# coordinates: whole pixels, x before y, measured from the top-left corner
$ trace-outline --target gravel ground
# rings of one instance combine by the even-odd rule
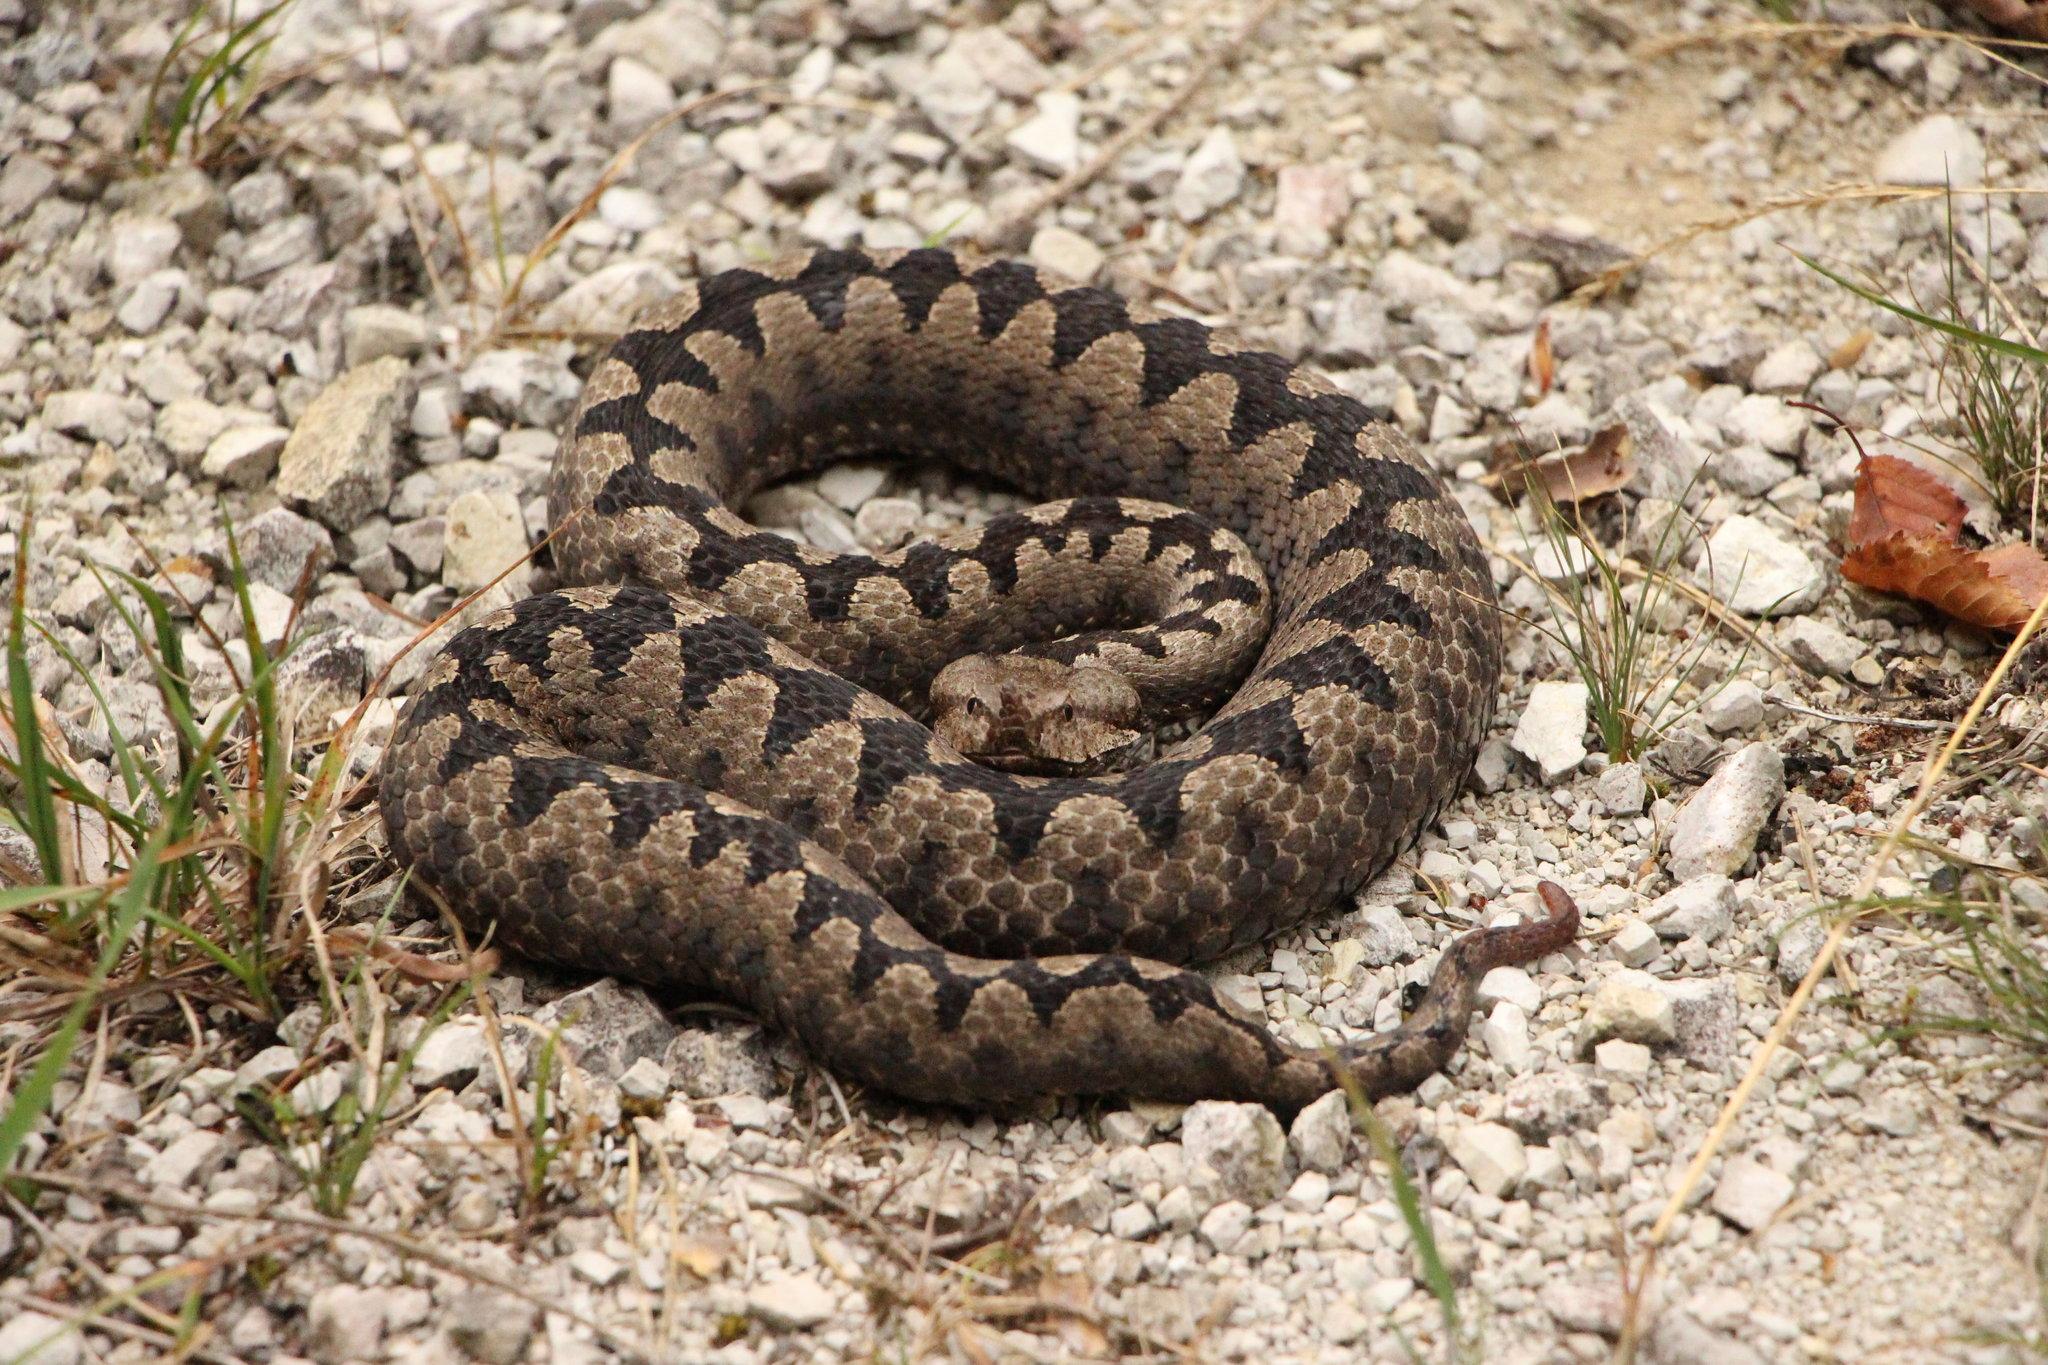
[[[1633,433],[1632,526],[1683,508],[1705,535],[1678,570],[1734,609],[1728,631],[1668,605],[1702,666],[1640,764],[1588,752],[1587,695],[1543,631],[1514,626],[1496,736],[1441,829],[1359,901],[1218,971],[1225,994],[1302,1040],[1390,1025],[1447,940],[1556,879],[1579,895],[1589,925],[1573,951],[1489,977],[1472,1042],[1450,1072],[1379,1108],[1418,1175],[1480,1359],[1525,1362],[1613,1358],[1645,1251],[1662,1244],[1632,1318],[1643,1360],[2022,1360],[2043,1331],[2039,1246],[2048,1090],[1986,1039],[1886,1040],[1902,1009],[1969,1014],[1977,988],[1908,920],[1856,927],[1692,1187],[1680,1178],[1823,944],[1819,904],[1851,893],[1915,788],[1929,722],[1956,718],[1999,644],[1841,583],[1833,565],[1857,467],[1850,445],[1788,399],[1824,403],[1886,449],[1942,430],[1935,361],[1920,337],[1800,266],[1801,251],[1933,301],[1947,288],[1940,184],[2048,187],[2039,80],[1935,33],[1800,46],[1747,5],[1293,0],[1245,37],[1251,6],[778,0],[301,0],[276,25],[255,108],[139,159],[135,114],[176,29],[159,5],[100,3],[71,18],[0,4],[0,552],[30,537],[29,604],[91,669],[129,735],[165,732],[148,672],[88,564],[168,564],[206,625],[239,628],[242,609],[221,584],[221,508],[238,529],[258,632],[282,639],[303,564],[315,564],[286,690],[310,734],[350,708],[413,633],[539,538],[554,438],[601,336],[680,281],[794,246],[1005,236],[1041,265],[1217,321],[1321,367],[1425,442],[1490,544],[1509,606],[1547,621],[1536,571],[1567,572],[1481,477],[1505,432],[1572,447],[1616,421]],[[849,1093],[751,1024],[520,966],[419,1041],[336,1234],[291,1172],[306,1150],[264,1141],[235,1098],[270,1082],[317,1110],[354,1085],[342,1028],[307,1003],[274,1028],[163,989],[122,999],[28,1146],[43,1192],[0,1221],[0,1360],[155,1360],[192,1311],[206,1359],[333,1361],[1351,1359],[1445,1358],[1445,1331],[1388,1181],[1333,1098],[1285,1128],[1253,1106],[1066,1104],[1001,1119],[920,1111]],[[891,546],[1015,501],[934,470],[849,467],[757,499],[755,519],[830,547]],[[2043,702],[2015,692],[1987,711],[1977,772],[2031,757],[2034,776],[1951,789],[1917,827],[1964,859],[2008,865],[2041,840]],[[1959,198],[1956,230],[2024,318],[2045,316],[2048,198]],[[85,772],[109,781],[110,737],[87,686],[41,645],[35,673]],[[552,1030],[560,1154],[528,1201],[512,1142]],[[18,973],[0,989],[0,1088],[32,1057],[43,987]],[[441,988],[392,977],[356,1017],[388,1012],[396,1056]],[[1944,20],[1929,7],[1828,2],[1834,21]],[[367,863],[338,909],[373,920],[392,887]],[[203,695],[224,695],[219,653],[185,621]],[[1939,866],[1912,852],[1877,887],[1907,894]],[[399,916],[409,947],[445,959],[446,931]],[[355,761],[366,772],[394,703],[377,701]],[[1185,103],[1119,153],[1117,134],[1185,93]],[[1539,326],[1556,358],[1547,394],[1530,377]],[[1578,287],[1667,244],[1603,296]],[[2015,875],[2013,898],[2038,913],[2048,885]],[[543,564],[496,591],[545,585]]]

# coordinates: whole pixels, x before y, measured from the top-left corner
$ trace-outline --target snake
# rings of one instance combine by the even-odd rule
[[[377,804],[394,859],[466,924],[521,956],[733,1005],[786,1032],[831,1072],[913,1102],[997,1109],[1066,1094],[1251,1102],[1291,1114],[1339,1087],[1372,1098],[1414,1087],[1456,1056],[1485,971],[1557,952],[1575,938],[1579,913],[1561,886],[1542,882],[1530,910],[1455,938],[1405,1021],[1364,1038],[1313,1047],[1227,1004],[1196,966],[1270,937],[1355,894],[1404,852],[1458,792],[1490,723],[1501,666],[1500,620],[1486,557],[1463,510],[1396,426],[1310,369],[1205,325],[1006,259],[927,249],[822,249],[705,275],[643,311],[589,371],[549,477],[553,588],[495,608],[455,635],[414,682],[382,760]],[[755,490],[852,458],[940,461],[1044,501],[881,554],[829,551],[750,523],[736,511]]]

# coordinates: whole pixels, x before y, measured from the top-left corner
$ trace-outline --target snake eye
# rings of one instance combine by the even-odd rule
[[[1076,718],[1076,710],[1072,703],[1064,704],[1059,714],[1062,721],[1072,723]]]
[[[966,710],[968,714],[978,716],[985,713],[986,707],[978,697],[970,696],[966,701]]]

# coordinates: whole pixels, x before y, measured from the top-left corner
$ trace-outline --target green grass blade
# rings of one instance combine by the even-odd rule
[[[1386,1125],[1368,1105],[1355,1106],[1356,1117],[1376,1155],[1388,1166],[1389,1178],[1397,1206],[1415,1244],[1426,1287],[1438,1303],[1448,1338],[1455,1352],[1464,1340],[1464,1328],[1455,1285],[1435,1239],[1433,1225],[1424,1211],[1417,1188],[1408,1175]]]
[[[1871,303],[1918,324],[1989,351],[2037,364],[2048,364],[2048,351],[1993,335],[1965,324],[1938,318],[1902,303],[1834,272],[1811,258],[1795,252],[1796,259],[1832,282]]]
[[[26,517],[16,548],[6,647],[6,668],[11,720],[17,753],[12,765],[21,788],[21,805],[17,815],[22,828],[35,846],[44,879],[56,882],[62,875],[58,816],[51,788],[50,770],[37,718],[33,681],[26,654],[26,594],[28,546],[31,538]]]
[[[0,1173],[8,1170],[51,1101],[55,1088],[85,1022],[134,931],[151,903],[151,894],[168,843],[167,830],[162,827],[138,852],[127,883],[115,899],[109,931],[90,979],[60,1023],[43,1053],[17,1088],[0,1121]]]
[[[1470,1354],[1471,1344],[1458,1302],[1456,1287],[1435,1240],[1433,1226],[1417,1190],[1404,1167],[1392,1135],[1356,1081],[1343,1067],[1337,1053],[1329,1052],[1332,1070],[1343,1090],[1356,1127],[1362,1130],[1375,1157],[1387,1166],[1396,1204],[1415,1246],[1416,1254],[1422,1268],[1425,1286],[1438,1303],[1447,1338],[1447,1359],[1463,1360]],[[1416,1355],[1412,1347],[1406,1347],[1411,1358]]]
[[[177,916],[152,906],[146,913],[149,922],[169,934],[188,943],[231,975],[254,995],[263,998],[266,985],[257,967],[239,955],[234,944],[223,946]]]
[[[46,904],[87,899],[102,894],[104,888],[94,885],[59,886],[52,883],[18,887],[0,887],[0,914],[10,913]]]
[[[943,244],[970,214],[973,210],[967,208],[934,230],[923,239],[922,246],[926,248],[932,248]]]

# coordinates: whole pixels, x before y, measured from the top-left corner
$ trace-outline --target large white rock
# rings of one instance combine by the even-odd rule
[[[1815,617],[1801,616],[1787,620],[1779,632],[1779,644],[1794,661],[1814,671],[1839,677],[1847,677],[1864,650],[1862,643],[1832,624]]]
[[[1519,1006],[1507,1001],[1502,1001],[1495,1006],[1479,1027],[1478,1034],[1490,1057],[1508,1071],[1518,1073],[1526,1069],[1530,1061],[1532,1048],[1527,1015]]]
[[[1725,977],[1683,979],[1664,982],[1664,991],[1672,1006],[1676,1050],[1693,1064],[1710,1069],[1719,1069],[1735,1055],[1738,1031],[1738,1010],[1733,981]]]
[[[1736,679],[1726,683],[1703,700],[1699,709],[1700,719],[1717,735],[1727,735],[1754,728],[1765,720],[1764,694],[1756,684],[1745,679]]]
[[[1296,1117],[1289,1131],[1288,1140],[1297,1162],[1306,1170],[1334,1174],[1341,1170],[1352,1141],[1352,1119],[1347,1096],[1340,1090],[1331,1092],[1304,1108]]]
[[[1311,257],[1325,251],[1352,207],[1347,168],[1338,162],[1283,165],[1277,172],[1274,213],[1276,240],[1282,252]]]
[[[1203,1101],[1190,1106],[1182,1117],[1182,1146],[1191,1171],[1190,1185],[1218,1200],[1236,1199],[1256,1208],[1278,1197],[1286,1186],[1286,1139],[1271,1111],[1262,1105],[1219,1101]]]
[[[428,339],[428,330],[424,319],[402,308],[390,304],[372,303],[351,308],[342,314],[341,329],[344,362],[352,368],[391,355],[402,359],[416,356],[424,349]]]
[[[1812,343],[1802,337],[1795,337],[1773,348],[1758,363],[1749,382],[1755,393],[1790,395],[1802,394],[1812,382],[1826,367],[1823,359]]]
[[[1756,392],[1740,399],[1722,419],[1722,431],[1738,445],[1754,445],[1781,455],[1795,455],[1799,453],[1811,422],[1807,411],[1794,407],[1778,396]]]
[[[1639,918],[1631,917],[1622,921],[1607,944],[1608,950],[1615,959],[1630,967],[1641,967],[1655,959],[1662,950],[1658,932]]]
[[[445,1023],[434,1030],[420,1046],[413,1059],[412,1079],[417,1086],[427,1089],[445,1086],[459,1086],[478,1073],[489,1060],[487,1041],[482,1025],[471,1021],[459,1020]]]
[[[1070,229],[1054,225],[1049,225],[1038,230],[1031,239],[1028,255],[1034,265],[1080,283],[1091,282],[1105,263],[1105,253],[1093,241]]]
[[[201,462],[201,471],[208,479],[246,489],[258,488],[269,479],[290,433],[283,427],[265,423],[228,428],[209,444]]]
[[[408,363],[395,356],[387,356],[348,371],[323,390],[305,410],[280,454],[276,490],[282,501],[337,531],[349,532],[369,514],[382,511],[393,490],[394,440],[399,423],[410,413],[411,398]]]
[[[1540,1007],[1542,998],[1540,989],[1528,972],[1519,967],[1507,966],[1490,969],[1482,978],[1475,994],[1480,1009],[1489,1010],[1501,1002],[1511,1003],[1527,1014],[1534,1014]]]
[[[1708,943],[1717,941],[1731,929],[1737,901],[1733,883],[1727,876],[1710,874],[1685,882],[1657,899],[1644,909],[1640,920],[1654,926],[1659,937],[1672,940],[1696,937]]]
[[[590,334],[608,334],[623,331],[635,315],[651,304],[678,292],[683,284],[675,273],[659,262],[626,259],[601,268],[565,289],[540,312],[540,324],[547,329]]]
[[[1759,741],[1746,746],[1725,762],[1681,809],[1674,822],[1666,868],[1680,883],[1711,876],[1733,877],[1752,854],[1758,834],[1785,793],[1784,760],[1773,746]]]
[[[80,1333],[61,1320],[38,1312],[17,1309],[0,1326],[0,1360],[15,1365],[77,1365],[83,1355]]]
[[[826,1321],[837,1309],[837,1299],[815,1278],[807,1274],[772,1278],[748,1292],[747,1301],[749,1312],[767,1327],[784,1330],[802,1330]]]
[[[1505,1093],[1502,1118],[1524,1138],[1541,1143],[1554,1135],[1591,1127],[1605,1109],[1607,1101],[1604,1090],[1597,1094],[1588,1079],[1577,1071],[1550,1071],[1521,1076],[1510,1082]]]
[[[46,427],[87,439],[119,444],[127,438],[132,426],[123,400],[115,394],[94,390],[59,390],[49,394],[42,404],[42,419]]]
[[[174,1139],[159,1153],[144,1163],[140,1174],[145,1185],[161,1190],[175,1191],[211,1176],[225,1164],[230,1154],[226,1138],[208,1129],[195,1129]]]
[[[1589,755],[1583,739],[1591,690],[1581,681],[1548,681],[1536,683],[1510,743],[1513,748],[1536,764],[1545,782],[1553,782],[1576,768]]]
[[[112,223],[105,263],[108,274],[117,288],[129,286],[170,265],[183,236],[177,224],[167,219],[145,215],[121,214]]]
[[[1757,518],[1739,514],[1724,521],[1708,539],[1704,569],[1709,590],[1732,609],[1751,616],[1774,616],[1800,613],[1819,603],[1827,583],[1823,571],[1799,546]]]
[[[1597,1044],[1613,1037],[1649,1045],[1672,1043],[1676,1035],[1674,1006],[1657,979],[1640,970],[1624,969],[1608,977],[1596,991],[1581,1022],[1580,1045],[1582,1053],[1590,1053]]]
[[[1039,97],[1035,114],[1008,134],[1004,142],[1027,165],[1050,174],[1061,175],[1073,170],[1080,164],[1082,147],[1079,132],[1081,105],[1079,97],[1071,92],[1049,91]]]
[[[442,572],[443,582],[459,594],[479,590],[526,555],[529,544],[519,497],[503,490],[472,490],[457,497],[450,505],[446,516]],[[530,589],[531,562],[512,568],[499,587],[507,599],[524,597]]]
[[[561,359],[520,348],[498,348],[480,354],[465,367],[458,380],[470,410],[513,424],[555,429],[569,414],[581,389],[581,383]]]

